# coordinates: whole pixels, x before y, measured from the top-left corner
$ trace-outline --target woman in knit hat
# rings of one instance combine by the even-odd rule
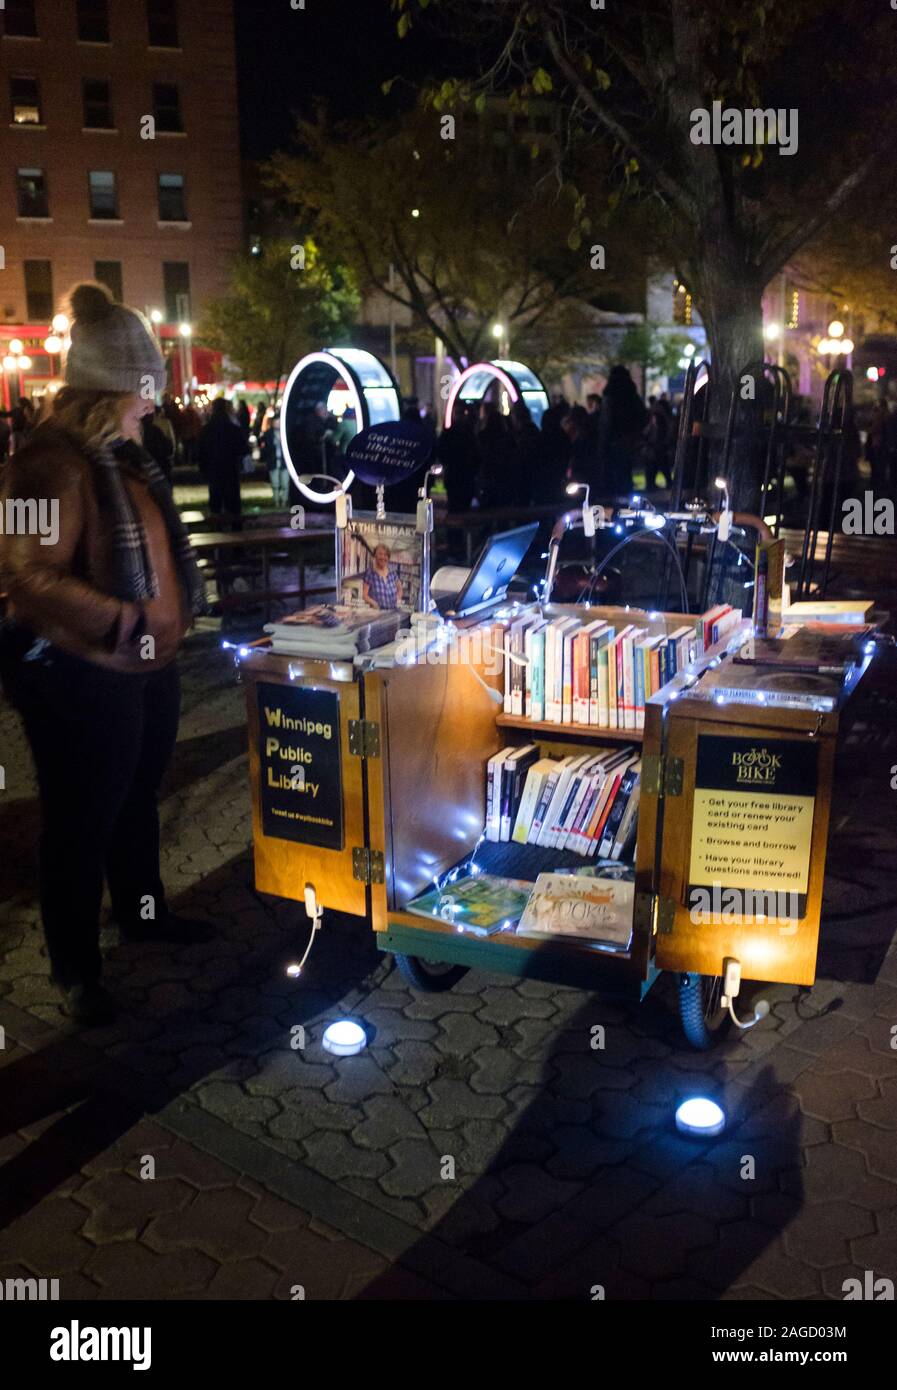
[[[104,286],[84,282],[71,293],[71,344],[66,361],[66,385],[56,396],[52,410],[7,468],[0,499],[34,499],[23,533],[0,535],[0,592],[6,593],[7,611],[0,668],[6,693],[21,715],[36,767],[41,802],[40,885],[41,911],[53,978],[62,991],[65,1011],[84,1024],[108,1023],[114,1015],[114,1001],[100,982],[99,927],[104,878],[110,890],[113,913],[124,938],[181,941],[204,940],[209,928],[174,916],[167,907],[159,867],[158,788],[174,747],[179,715],[179,679],[175,658],[184,635],[204,605],[204,589],[168,484],[141,444],[140,422],[165,384],[164,360],[144,316],[113,301]]]

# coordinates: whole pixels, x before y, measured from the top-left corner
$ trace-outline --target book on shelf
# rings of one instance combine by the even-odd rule
[[[862,599],[850,600],[831,600],[813,599],[793,603],[782,609],[782,621],[787,624],[811,621],[819,621],[849,625],[867,623],[874,608],[874,601]]]
[[[619,859],[631,846],[636,831],[640,762],[637,750],[630,745],[561,757],[541,756],[536,744],[519,749],[503,750],[488,761],[486,779],[486,838],[577,853],[585,858],[593,856]]]
[[[399,610],[374,610],[367,606],[362,609],[347,605],[321,604],[297,612],[265,625],[264,631],[272,637],[272,650],[288,654],[307,655],[348,656],[373,650],[394,640],[402,622],[407,621],[407,614]]]
[[[830,712],[838,707],[844,677],[807,671],[783,671],[768,667],[733,663],[719,670],[709,691],[718,699],[727,699],[735,703],[758,703],[770,706]]]
[[[687,666],[743,620],[740,611],[722,603],[669,632],[656,632],[633,623],[612,623],[600,618],[587,623],[576,617],[544,618],[538,611],[515,620],[508,633],[508,648],[523,661],[504,660],[504,713],[536,722],[632,731],[644,728],[646,703]]]
[[[442,920],[476,935],[486,936],[515,926],[523,913],[533,888],[532,882],[483,873],[463,877],[427,892],[408,904],[406,910],[422,917]]]
[[[627,949],[631,940],[634,903],[634,883],[620,879],[582,876],[548,872],[539,874],[517,926],[517,935],[541,938],[570,937],[597,941],[620,950]]]

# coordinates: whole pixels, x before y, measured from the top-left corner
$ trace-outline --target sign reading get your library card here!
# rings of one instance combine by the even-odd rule
[[[257,687],[259,724],[259,789],[262,826],[264,835],[340,851],[343,847],[343,819],[339,711],[339,695],[335,692],[259,682]]]
[[[819,745],[808,741],[702,735],[698,736],[689,878],[688,907],[698,907],[708,892],[725,895],[727,889],[785,896],[797,906],[797,917],[805,917],[818,769]]]

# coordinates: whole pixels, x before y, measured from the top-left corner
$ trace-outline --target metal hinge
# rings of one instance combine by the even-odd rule
[[[348,734],[349,750],[351,754],[362,758],[369,757],[380,757],[381,753],[380,728],[379,724],[373,721],[359,720],[348,720]]]
[[[684,770],[682,759],[655,755],[647,755],[642,758],[642,790],[649,795],[663,795],[677,797],[682,795]]]
[[[363,847],[353,847],[352,853],[353,875],[354,879],[366,884],[375,883],[383,883],[385,879],[385,864],[383,851],[371,851]]]
[[[642,933],[648,932],[653,935],[655,931],[659,934],[666,935],[673,933],[677,903],[672,899],[659,897],[651,893],[642,892],[635,895],[634,927]]]

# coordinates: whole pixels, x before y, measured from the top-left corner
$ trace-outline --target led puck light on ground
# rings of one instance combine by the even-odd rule
[[[682,1133],[698,1137],[712,1137],[721,1133],[725,1127],[726,1121],[725,1113],[717,1103],[704,1097],[692,1097],[681,1103],[676,1111],[676,1127]]]
[[[331,1024],[325,1029],[322,1040],[324,1049],[338,1056],[352,1056],[362,1051],[366,1045],[367,1039],[364,1029],[356,1023],[350,1020],[340,1020]]]

